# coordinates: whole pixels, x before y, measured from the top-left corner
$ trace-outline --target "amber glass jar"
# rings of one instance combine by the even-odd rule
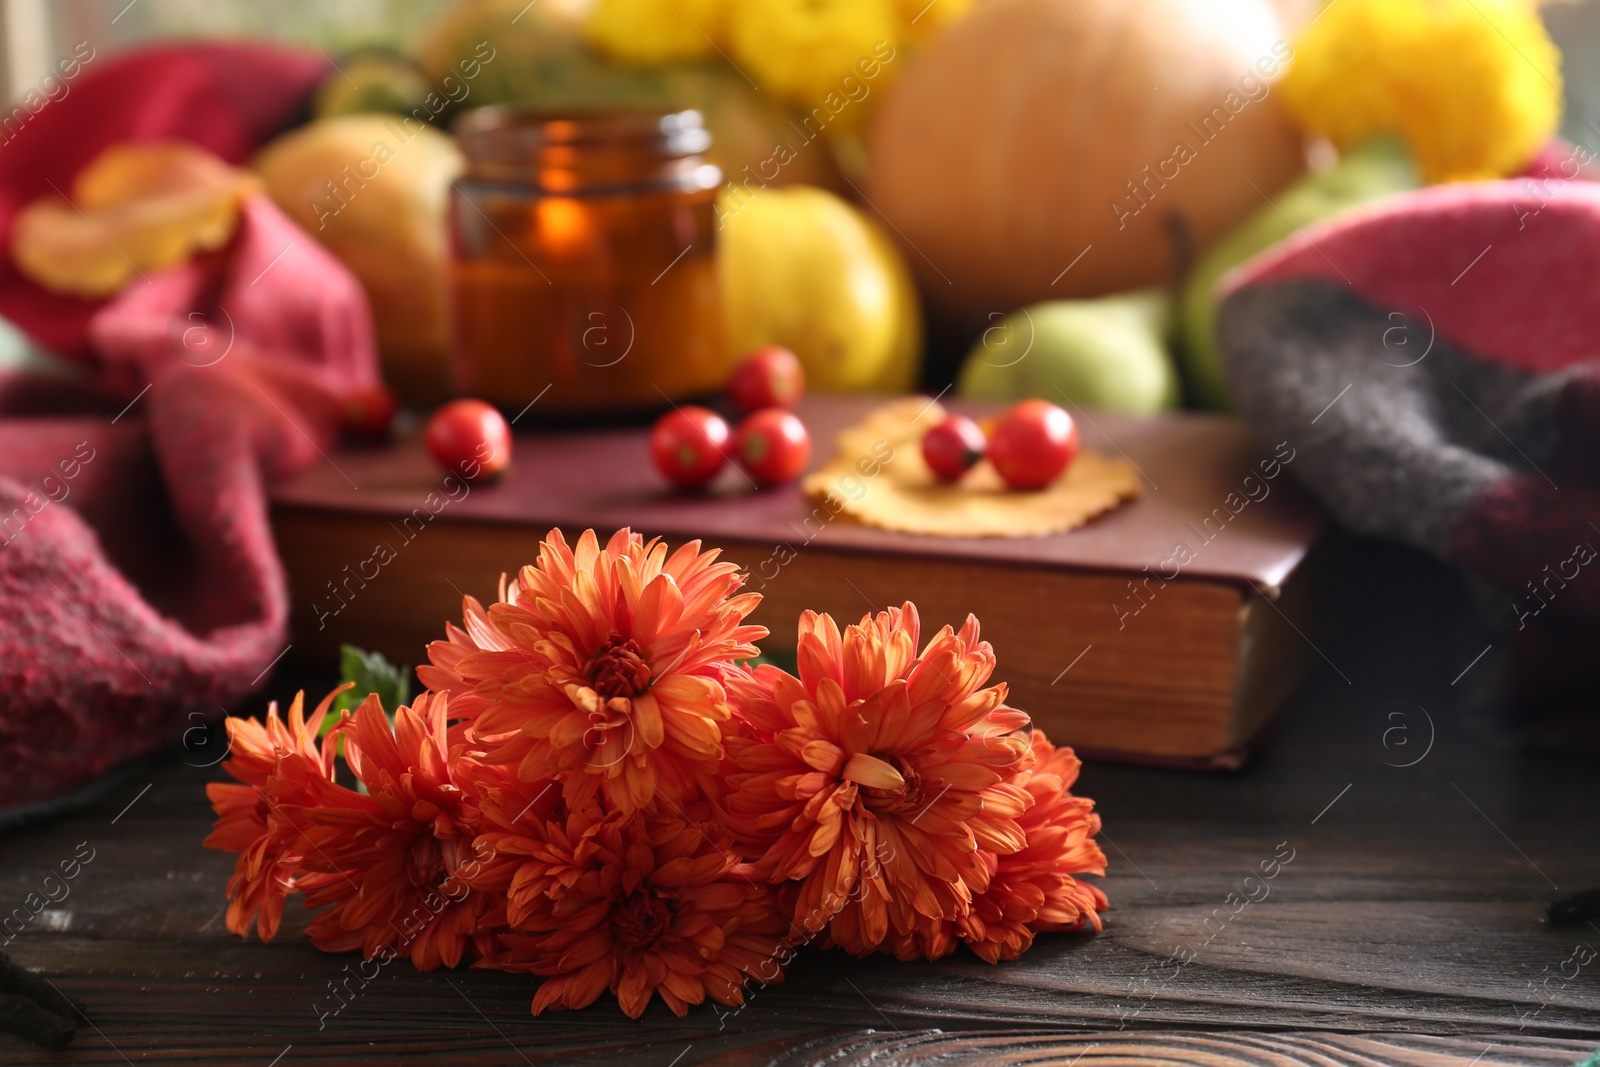
[[[714,201],[722,173],[703,158],[711,140],[699,113],[628,110],[561,114],[493,107],[467,113],[455,128],[467,165],[452,197],[452,372],[455,388],[516,413],[538,398],[529,420],[556,414],[639,412],[720,388],[728,374],[716,266]]]

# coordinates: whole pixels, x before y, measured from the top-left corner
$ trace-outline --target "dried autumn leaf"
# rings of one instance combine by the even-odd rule
[[[97,157],[75,178],[70,199],[53,193],[34,201],[18,214],[13,230],[12,253],[23,274],[49,289],[89,297],[114,295],[139,273],[176,266],[200,251],[214,250],[229,242],[236,228],[241,203],[260,189],[257,178],[192,145],[176,141],[114,145]]]
[[[1082,449],[1066,474],[1046,489],[1026,493],[1007,489],[990,464],[983,460],[956,485],[939,484],[923,461],[920,446],[921,434],[943,416],[941,408],[913,396],[885,404],[839,435],[836,457],[801,482],[806,495],[820,502],[832,494],[831,510],[842,504],[841,514],[865,525],[901,532],[950,537],[1031,537],[1066,532],[1140,494],[1140,478],[1131,463]],[[892,456],[871,479],[861,475],[884,453],[883,442],[893,447]]]

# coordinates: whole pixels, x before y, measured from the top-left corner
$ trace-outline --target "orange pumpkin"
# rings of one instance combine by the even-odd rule
[[[1178,231],[1198,250],[1223,235],[1304,169],[1303,139],[1280,108],[1270,83],[1292,56],[1275,6],[1267,0],[991,0],[936,38],[888,93],[870,136],[869,199],[892,223],[933,304],[970,321],[1042,299],[1093,296],[1167,281],[1184,264]]]

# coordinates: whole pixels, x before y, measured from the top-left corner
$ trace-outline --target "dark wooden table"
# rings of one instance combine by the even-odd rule
[[[931,966],[803,954],[782,985],[758,991],[746,1010],[723,1019],[707,1008],[678,1020],[657,1003],[636,1023],[610,1005],[531,1018],[532,979],[496,973],[389,970],[322,1026],[316,1010],[350,959],[320,954],[302,939],[299,913],[272,946],[237,940],[223,929],[224,887],[234,859],[199,847],[212,819],[202,788],[219,773],[176,757],[138,771],[81,814],[0,837],[0,911],[10,911],[84,841],[95,855],[71,884],[70,897],[41,913],[7,949],[83,1005],[90,1019],[69,1051],[52,1055],[0,1034],[0,1063],[365,1064],[645,1063],[962,1062],[1349,1064],[1574,1064],[1600,1047],[1600,928],[1551,929],[1543,915],[1552,898],[1600,884],[1600,775],[1592,750],[1518,751],[1488,737],[1481,720],[1468,713],[1483,664],[1449,638],[1465,607],[1451,576],[1417,556],[1368,544],[1348,591],[1351,611],[1319,670],[1286,710],[1278,735],[1244,772],[1211,776],[1092,764],[1081,781],[1104,815],[1112,908],[1100,937],[1046,936],[1019,963],[990,967],[965,954]],[[1238,908],[1247,874],[1292,849],[1265,898]]]

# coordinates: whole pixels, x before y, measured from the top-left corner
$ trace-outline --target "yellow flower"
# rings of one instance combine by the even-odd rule
[[[621,62],[643,66],[658,65],[677,61],[715,58],[725,22],[728,0],[600,0],[585,26],[586,38],[591,45],[606,55]]]
[[[1286,100],[1305,128],[1345,147],[1380,132],[1403,136],[1430,182],[1504,177],[1523,169],[1557,130],[1561,106],[1560,54],[1546,33],[1531,0],[1334,0],[1297,42],[1293,61],[1281,87]]]
[[[830,94],[842,101],[854,87],[871,78],[881,85],[884,66],[895,59],[899,33],[896,16],[896,0],[739,0],[729,14],[729,37],[734,60],[759,88],[783,97],[805,109],[824,106]]]

